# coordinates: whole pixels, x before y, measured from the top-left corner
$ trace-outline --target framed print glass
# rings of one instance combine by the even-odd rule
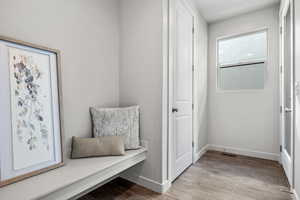
[[[63,165],[62,144],[61,105],[61,95],[59,75],[60,59],[59,51],[0,36],[0,99],[1,97],[0,108],[1,131],[0,140],[0,187],[46,171]]]

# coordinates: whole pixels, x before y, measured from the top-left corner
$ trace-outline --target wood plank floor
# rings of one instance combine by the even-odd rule
[[[282,168],[278,163],[272,161],[241,156],[233,156],[223,155],[221,152],[209,151],[194,165],[187,170],[174,182],[168,192],[162,195],[148,190],[144,188],[119,178],[84,196],[80,200],[150,200],[293,200],[292,194],[289,191],[289,187]]]

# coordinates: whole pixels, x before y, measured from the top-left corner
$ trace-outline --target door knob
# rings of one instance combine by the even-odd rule
[[[177,112],[178,112],[178,108],[172,108],[172,113]]]
[[[291,112],[294,110],[290,108],[285,108],[285,111],[286,113]]]

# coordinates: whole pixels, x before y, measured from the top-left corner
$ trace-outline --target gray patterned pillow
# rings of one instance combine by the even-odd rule
[[[127,150],[140,148],[139,133],[139,106],[130,106],[132,107],[114,108],[104,108],[94,107],[90,108],[93,124],[93,137],[104,136],[112,136],[110,135],[118,136],[122,136],[124,140],[125,148]]]

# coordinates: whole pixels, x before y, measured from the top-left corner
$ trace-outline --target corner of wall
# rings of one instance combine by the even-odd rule
[[[168,181],[164,181],[166,182],[160,183],[158,182],[143,176],[134,173],[130,173],[126,172],[122,174],[121,173],[121,177],[127,180],[136,184],[144,187],[155,192],[160,193],[164,193],[171,187],[171,183]]]
[[[127,0],[121,2],[121,29],[120,72],[119,81],[120,89],[120,105],[139,104],[141,113],[140,118],[140,133],[141,139],[148,144],[148,149],[147,158],[143,165],[128,171],[125,178],[156,191],[162,190],[161,187],[164,187],[163,180],[166,173],[162,167],[163,163],[166,159],[166,155],[163,155],[163,141],[166,139],[162,132],[167,128],[163,126],[163,115],[162,111],[164,107],[164,97],[162,93],[163,84],[163,67],[164,63],[163,56],[164,49],[163,43],[163,21],[165,20],[162,13],[164,0]]]

